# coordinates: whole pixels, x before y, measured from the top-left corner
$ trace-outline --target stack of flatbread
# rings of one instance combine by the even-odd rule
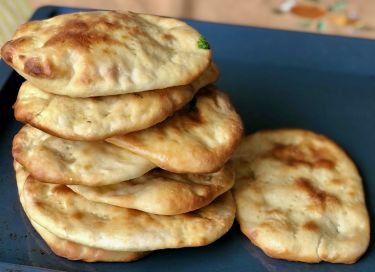
[[[218,79],[218,70],[212,62],[209,44],[196,30],[179,20],[142,14],[100,11],[62,15],[47,20],[29,22],[19,27],[13,38],[2,47],[1,54],[4,60],[27,80],[21,87],[14,107],[16,119],[26,124],[14,138],[12,150],[21,204],[32,225],[56,254],[74,260],[97,261],[131,261],[142,257],[148,252],[160,249],[202,246],[217,240],[229,230],[235,217],[235,204],[229,191],[234,183],[234,170],[226,163],[240,141],[242,130],[242,122],[225,94],[210,84]]]

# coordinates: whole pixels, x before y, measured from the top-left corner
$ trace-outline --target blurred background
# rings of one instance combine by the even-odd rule
[[[202,0],[87,0],[83,1],[69,0],[0,0],[0,42],[2,43],[10,38],[17,26],[28,19],[37,8],[46,5],[55,5],[103,9],[126,10],[184,18],[188,18],[208,21],[273,28],[341,35],[375,39],[375,0]]]

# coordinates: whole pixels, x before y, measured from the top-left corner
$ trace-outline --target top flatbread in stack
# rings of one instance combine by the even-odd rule
[[[201,36],[196,30],[179,20],[149,15],[137,14],[129,12],[124,13],[109,11],[97,11],[70,14],[57,16],[47,20],[29,22],[19,27],[12,39],[3,46],[1,50],[2,58],[20,74],[37,87],[46,92],[75,97],[83,97],[104,96],[153,90],[188,84],[198,77],[209,65],[211,61],[211,50],[199,48],[197,44]]]
[[[304,262],[316,262],[325,261],[337,263],[353,263],[364,253],[369,243],[370,230],[368,213],[365,204],[361,180],[355,165],[342,149],[333,142],[325,137],[305,130],[289,129],[258,132],[244,139],[233,158],[236,171],[236,182],[234,190],[234,194],[237,207],[237,216],[242,230],[249,239],[271,257]]]

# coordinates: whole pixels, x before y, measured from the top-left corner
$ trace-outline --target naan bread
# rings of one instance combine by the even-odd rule
[[[112,184],[131,179],[141,176],[156,166],[151,162],[128,151],[105,142],[86,142],[66,140],[52,136],[26,124],[17,134],[13,140],[13,157],[29,171],[32,176],[46,182],[62,184],[75,184],[91,186],[96,186]]]
[[[295,129],[283,129],[258,132],[245,138],[234,155],[233,159],[236,170],[236,182],[234,190],[234,194],[237,206],[237,218],[244,234],[267,254],[272,257],[296,261],[311,262],[317,262],[324,261],[338,263],[353,263],[365,252],[369,244],[370,230],[368,213],[366,209],[361,179],[355,166],[351,160],[340,147],[325,137],[308,131]]]
[[[212,174],[175,174],[159,169],[153,170],[139,178],[111,185],[95,187],[76,185],[67,186],[74,191],[89,200],[127,208],[131,208],[154,214],[169,215],[173,215],[185,213],[201,208],[209,204],[218,196],[231,189],[234,183],[234,172],[231,167],[226,166],[217,172]]]
[[[34,228],[40,235],[54,253],[59,256],[66,258],[70,260],[79,260],[87,262],[130,262],[138,260],[148,254],[148,252],[115,251],[107,250],[102,249],[93,247],[86,246],[63,239],[59,238],[32,220],[30,221]]]
[[[156,16],[132,13],[133,12],[96,11],[61,15],[46,20],[29,22],[20,26],[11,40],[4,45],[1,50],[2,58],[19,73],[34,85],[46,92],[75,97],[84,97],[103,96],[136,92],[159,89],[188,84],[198,77],[208,67],[211,60],[211,50],[198,48],[198,44],[201,34],[180,20]]]
[[[219,72],[215,65],[211,64],[209,68],[196,80],[191,84],[182,86],[172,87],[165,89],[148,91],[140,93],[111,96],[87,98],[73,98],[44,92],[26,81],[21,87],[14,108],[15,117],[19,121],[30,124],[48,133],[65,139],[90,141],[95,140],[101,140],[117,134],[123,134],[147,128],[160,122],[179,109],[191,100],[198,89],[206,85],[214,82],[218,77]]]
[[[34,221],[60,238],[88,246],[117,251],[147,251],[166,248],[175,248],[201,246],[214,242],[228,231],[233,223],[235,212],[235,205],[230,192],[225,193],[209,205],[199,210],[186,214],[169,216],[163,215],[155,215],[131,209],[123,208],[101,203],[90,201],[75,193],[66,186],[40,182],[29,176],[24,186],[23,194],[26,212]]]
[[[62,257],[72,260],[80,260],[88,262],[96,262],[100,261],[111,262],[128,262],[137,260],[148,254],[145,252],[137,252],[115,251],[110,251],[86,246],[62,239],[59,238],[29,218],[30,222],[43,239],[55,254]],[[14,166],[21,205],[24,206],[24,203],[22,195],[23,186],[29,174],[23,166],[15,161],[14,162]]]
[[[234,151],[241,138],[243,128],[241,120],[239,116],[231,104],[227,95],[218,90],[205,88],[201,90],[196,96],[196,100],[192,101],[189,106],[174,114],[174,116],[154,126],[144,130],[124,135],[118,135],[107,139],[107,141],[129,150],[146,158],[165,170],[176,173],[207,173],[217,171],[229,158]]]

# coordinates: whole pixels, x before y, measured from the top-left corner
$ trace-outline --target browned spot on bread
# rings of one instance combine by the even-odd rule
[[[57,185],[59,186],[54,186],[52,190],[53,193],[58,194],[62,194],[71,193],[71,191],[67,186],[63,185]]]
[[[345,183],[343,179],[339,179],[338,178],[334,179],[331,179],[330,182],[335,185],[343,185]]]
[[[73,218],[79,220],[81,220],[84,216],[84,214],[80,212],[74,212],[72,215]]]
[[[174,39],[173,36],[167,33],[165,33],[165,35],[164,33],[162,37],[165,41],[166,40],[170,41]]]
[[[338,203],[338,199],[334,196],[327,193],[313,186],[310,180],[301,177],[301,178],[296,179],[295,182],[298,188],[302,191],[306,193],[312,200],[315,206],[324,210],[326,207],[327,203]]]
[[[329,160],[324,159],[316,161],[313,165],[313,167],[318,168],[320,168],[333,169],[335,165],[334,162],[333,162]]]
[[[351,198],[355,198],[357,196],[357,192],[353,191],[349,191],[348,194]]]
[[[280,144],[276,144],[274,148],[273,148],[271,152],[273,157],[281,161],[285,162],[289,165],[292,165],[300,163],[305,163],[305,156],[301,150],[297,147],[296,146]]]
[[[329,150],[325,148],[316,148],[311,145],[308,145],[308,149],[311,154],[312,157],[313,167],[320,168],[333,169],[335,166],[335,159]]]
[[[87,170],[93,169],[92,168],[92,164],[86,164],[82,167]]]
[[[9,64],[12,64],[13,60],[13,51],[12,49],[13,45],[12,45],[14,41],[9,41],[4,44],[4,45],[1,49],[1,55],[5,62]]]
[[[108,33],[111,29],[120,28],[119,24],[117,24],[101,20],[96,21],[92,22],[93,26],[90,26],[86,23],[78,19],[74,19],[66,22],[65,24],[60,27],[60,31],[58,31],[56,35],[51,36],[51,38],[46,42],[44,46],[54,46],[58,44],[62,44],[67,46],[71,46],[71,48],[76,48],[89,49],[92,45],[100,43],[107,44],[117,43],[104,31],[97,30],[94,28],[99,26],[104,27]]]
[[[200,124],[204,123],[204,120],[202,115],[198,112],[190,112],[187,116],[186,122],[186,126],[187,128],[200,125]]]
[[[35,201],[34,204],[36,207],[43,208],[44,206],[44,204],[40,201]]]
[[[6,42],[1,49],[1,55],[5,62],[9,64],[13,64],[13,59],[16,55],[18,49],[22,48],[24,45],[28,43],[30,38],[22,37],[17,39]],[[26,56],[20,55],[19,58],[23,60],[25,57]]]
[[[251,238],[255,240],[256,239],[258,235],[258,231],[255,229],[248,228],[247,231],[248,234],[250,238]]]
[[[24,72],[29,75],[41,78],[52,78],[52,71],[51,67],[48,63],[42,64],[39,58],[35,57],[26,60],[24,64]]]
[[[128,214],[127,214],[129,218],[139,215],[141,213],[143,213],[139,211],[134,209],[128,209]]]
[[[102,53],[105,54],[109,55],[110,54],[111,54],[110,50],[106,47],[102,49]]]
[[[77,19],[74,19],[67,21],[63,26],[62,28],[68,30],[68,31],[72,31],[83,32],[89,30],[89,25],[81,20]]]
[[[65,30],[53,36],[46,42],[44,46],[56,46],[57,44],[61,44],[65,46],[69,46],[72,48],[79,48],[90,49],[91,45],[100,43],[107,44],[113,44],[114,40],[110,38],[108,34],[104,33],[97,32],[91,31],[90,32]]]
[[[117,78],[119,72],[117,67],[116,65],[112,65],[112,66],[108,68],[106,72],[107,72],[106,75],[111,78]]]
[[[336,166],[328,151],[324,149],[318,149],[308,145],[306,150],[303,150],[300,146],[294,145],[275,144],[274,148],[272,149],[270,154],[266,155],[269,157],[274,158],[287,164],[291,166],[301,165],[305,165],[314,168],[321,168],[332,169]]]
[[[129,32],[130,36],[144,36],[145,34],[145,32],[139,27],[133,27],[129,29]]]
[[[308,231],[312,231],[314,232],[319,231],[319,226],[313,221],[310,221],[306,222],[303,226],[304,229]]]
[[[320,189],[315,188],[311,183],[311,181],[305,178],[298,178],[295,182],[297,185],[299,189],[300,189],[309,195],[317,205],[324,205],[326,200],[327,195],[326,194],[325,192],[320,190]]]
[[[99,24],[101,26],[106,30],[109,31],[115,30],[121,28],[121,25],[116,21],[109,22],[107,21],[100,21]]]

